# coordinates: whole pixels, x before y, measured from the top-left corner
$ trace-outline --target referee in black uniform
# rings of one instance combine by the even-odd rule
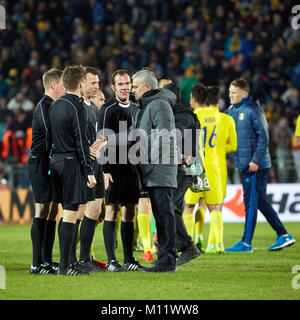
[[[137,176],[135,172],[135,168],[129,163],[127,156],[127,150],[121,150],[119,144],[122,139],[127,141],[127,136],[128,130],[132,124],[132,120],[134,115],[137,110],[137,106],[130,102],[129,98],[131,89],[131,81],[130,76],[127,70],[120,69],[114,72],[112,76],[112,89],[115,94],[115,99],[109,101],[100,108],[99,113],[98,132],[104,137],[109,136],[109,132],[113,132],[118,148],[111,158],[108,156],[108,163],[102,166],[106,176],[109,177],[110,183],[106,193],[106,211],[103,229],[104,241],[108,259],[107,270],[112,272],[129,271],[140,271],[143,267],[133,258],[134,221],[136,206],[139,200],[139,190]],[[115,255],[114,241],[116,221],[121,206],[126,206],[122,215],[121,228],[121,237],[123,246],[124,260],[124,266],[119,265]],[[108,137],[108,153],[109,155],[110,141]]]
[[[62,71],[57,69],[51,69],[43,74],[43,84],[45,91],[45,95],[38,103],[33,113],[32,128],[32,138],[31,153],[28,159],[28,171],[31,182],[35,200],[35,216],[31,228],[31,236],[33,252],[33,262],[29,272],[32,274],[42,274],[55,273],[55,268],[52,264],[52,251],[55,237],[56,217],[58,210],[57,204],[51,202],[51,182],[48,174],[50,167],[50,160],[49,155],[50,149],[48,135],[49,137],[49,119],[48,112],[51,105],[55,100],[62,96],[65,92],[62,81]]]
[[[50,128],[52,141],[53,155],[50,162],[51,174],[51,178],[53,189],[53,201],[57,203],[61,203],[63,208],[63,215],[59,233],[60,261],[57,273],[59,275],[68,275],[89,274],[88,270],[77,265],[70,266],[69,261],[70,251],[75,233],[75,226],[79,204],[86,203],[86,183],[91,189],[96,185],[88,141],[86,134],[86,114],[81,99],[85,77],[85,69],[80,66],[72,66],[66,68],[63,72],[62,78],[67,94],[57,100],[52,106],[50,112]]]
[[[91,101],[91,97],[96,97],[99,90],[99,71],[93,67],[85,67],[86,76],[83,97],[83,104],[86,114],[87,119],[86,124],[86,132],[90,148],[91,157],[97,183],[95,188],[90,188],[86,187],[87,197],[87,204],[80,204],[75,230],[75,236],[71,251],[70,263],[77,262],[76,252],[78,233],[78,227],[81,220],[82,219],[80,230],[80,254],[79,265],[87,267],[91,271],[104,271],[106,270],[96,266],[90,259],[90,250],[94,235],[97,220],[100,216],[103,198],[104,198],[104,180],[102,166],[96,161],[97,153],[96,149],[91,147],[96,139],[96,126],[97,122],[96,107]]]

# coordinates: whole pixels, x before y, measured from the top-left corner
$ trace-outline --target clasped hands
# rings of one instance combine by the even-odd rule
[[[100,156],[100,149],[107,145],[107,138],[101,135],[94,141],[94,142],[90,147],[90,154],[92,159],[94,160]]]

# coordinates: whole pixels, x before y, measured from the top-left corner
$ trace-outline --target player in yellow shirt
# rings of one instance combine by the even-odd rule
[[[223,224],[221,210],[223,199],[222,183],[221,172],[217,152],[217,145],[220,117],[218,109],[210,105],[218,105],[220,90],[216,87],[207,88],[200,84],[193,87],[191,95],[190,104],[198,118],[203,132],[204,160],[204,165],[210,186],[210,191],[204,191],[203,194],[206,204],[210,212],[210,238],[215,239],[216,248],[216,252],[220,253],[224,253],[223,236]],[[184,210],[183,215],[184,221],[189,220],[187,223],[187,230],[190,230],[189,226],[194,219],[191,213]],[[201,146],[202,142],[203,141],[199,141]],[[189,193],[190,189],[186,192]]]
[[[222,203],[226,195],[227,174],[226,155],[228,153],[234,152],[237,147],[237,137],[234,120],[231,117],[224,113],[219,112],[218,108],[220,92],[218,88],[212,87],[213,98],[214,97],[213,101],[209,101],[212,107],[216,108],[219,117],[218,128],[218,132],[222,132],[218,136],[216,144],[217,154],[219,165],[221,171],[222,189]],[[195,243],[202,252],[205,252],[203,238],[203,229],[206,209],[206,205],[203,193],[194,193],[189,189],[186,194],[185,199],[185,210],[183,211],[193,212],[195,206],[198,202],[198,207],[195,214]],[[208,241],[208,245],[206,252],[215,252],[215,240],[211,231]]]
[[[295,135],[295,141],[296,147],[300,147],[300,114],[297,118],[296,126]]]
[[[293,158],[298,180],[299,183],[300,181],[300,114],[297,118],[296,122],[296,126],[295,133],[292,139]]]
[[[235,123],[233,118],[225,113],[219,112],[220,117],[219,130],[223,134],[220,134],[217,143],[217,151],[221,173],[222,181],[223,201],[226,195],[227,175],[227,167],[226,154],[232,153],[232,152],[236,151],[237,147],[237,136]],[[215,105],[216,109],[219,106]]]

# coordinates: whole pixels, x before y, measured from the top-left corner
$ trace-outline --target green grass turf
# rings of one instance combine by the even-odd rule
[[[292,280],[295,275],[291,272],[293,266],[300,265],[300,259],[299,240],[295,245],[278,252],[268,252],[266,248],[275,242],[275,234],[267,223],[258,223],[256,229],[253,243],[254,253],[234,253],[222,255],[202,255],[198,258],[185,265],[178,267],[176,273],[169,273],[153,274],[138,272],[115,273],[107,272],[95,273],[89,276],[73,277],[60,277],[53,275],[38,276],[28,274],[31,263],[31,251],[30,226],[22,226],[12,225],[0,226],[0,264],[6,268],[6,290],[0,290],[0,300],[13,299],[50,299],[60,299],[135,300],[200,300],[213,299],[234,300],[238,299],[289,300],[300,299],[300,290],[293,289]],[[224,231],[225,246],[231,246],[240,239],[243,228],[243,224],[224,224]],[[106,257],[102,234],[101,224],[96,230],[94,250],[98,260],[105,261]],[[285,223],[286,228],[295,238],[300,240],[300,223]],[[57,235],[54,250],[54,259],[58,262],[59,255]],[[115,253],[122,263],[122,253],[121,244]],[[205,224],[205,238],[207,239],[209,225]],[[140,259],[141,253],[135,253],[136,258]]]

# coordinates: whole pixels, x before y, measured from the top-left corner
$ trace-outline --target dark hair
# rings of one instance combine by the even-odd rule
[[[237,79],[233,81],[232,81],[230,85],[235,86],[236,86],[241,89],[249,93],[250,89],[249,85],[247,80],[243,78],[238,78],[240,79]]]
[[[49,88],[50,84],[54,81],[58,84],[62,76],[63,71],[53,68],[44,73],[42,79],[44,88],[47,89]]]
[[[215,86],[212,86],[208,87],[206,102],[207,105],[217,105],[219,100],[221,96],[221,91],[219,87]]]
[[[112,80],[111,80],[113,85],[115,85],[115,77],[118,75],[122,75],[126,74],[130,77],[128,78],[131,78],[131,75],[129,71],[125,69],[119,69],[115,71],[114,72],[112,75]]]
[[[67,91],[74,91],[77,89],[80,82],[84,81],[85,77],[85,69],[81,66],[70,66],[65,68],[62,75],[63,83],[64,86]]]
[[[206,86],[202,84],[197,84],[192,87],[192,93],[191,91],[192,96],[196,101],[198,104],[202,105],[206,104],[206,100],[208,91]]]
[[[163,80],[171,80],[173,83],[173,79],[169,76],[165,74],[162,75],[158,77],[157,78],[158,81]]]
[[[85,72],[86,74],[91,73],[91,74],[99,76],[100,73],[98,69],[94,67],[87,66],[86,68],[85,66]]]

